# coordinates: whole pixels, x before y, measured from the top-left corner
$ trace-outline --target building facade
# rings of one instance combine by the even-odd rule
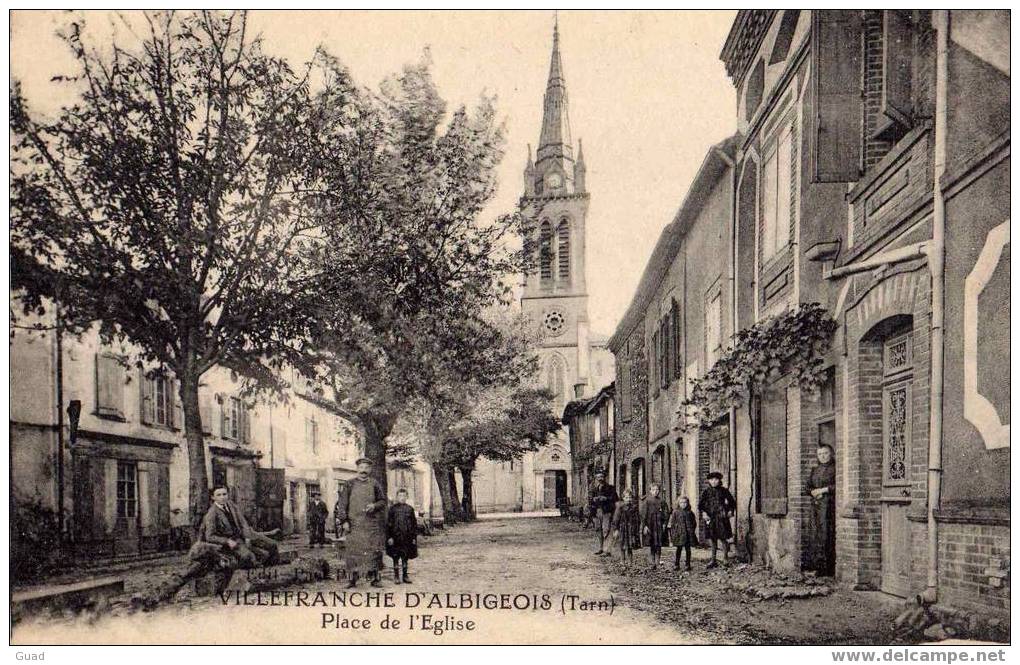
[[[76,556],[89,558],[128,555],[187,547],[190,536],[188,456],[178,382],[171,375],[137,362],[138,354],[129,345],[105,345],[94,330],[75,336],[53,328],[40,331],[17,330],[11,342],[11,430],[12,500],[15,508],[35,507],[56,517],[66,548]],[[331,507],[336,500],[338,483],[354,475],[354,463],[363,444],[356,426],[303,386],[273,400],[250,400],[228,370],[215,368],[205,374],[200,387],[200,409],[206,443],[206,470],[209,486],[226,485],[247,518],[261,530],[280,528],[286,533],[306,530],[306,506],[313,492],[319,492]],[[79,409],[73,441],[69,407]]]
[[[614,395],[615,384],[610,384],[588,399],[575,400],[567,404],[563,414],[563,421],[569,434],[571,464],[571,483],[575,490],[571,500],[574,505],[588,506],[588,489],[598,471],[604,473],[608,482],[613,483],[617,457],[616,452]]]
[[[613,380],[613,357],[602,338],[593,335],[590,329],[586,275],[586,221],[590,197],[585,182],[586,167],[580,140],[575,154],[570,128],[568,96],[561,58],[558,25],[554,29],[549,73],[543,103],[542,127],[534,161],[530,152],[524,174],[524,190],[522,201],[527,216],[537,221],[534,236],[523,241],[538,250],[538,267],[525,277],[520,302],[523,313],[540,331],[539,353],[540,381],[554,396],[554,413],[561,414],[568,400],[589,395]],[[572,495],[571,466],[568,435],[562,432],[541,451],[526,454],[520,462],[502,464],[481,460],[473,480],[476,511],[483,512],[510,510],[527,511],[554,508],[559,500]]]
[[[739,137],[732,137],[710,148],[687,194],[672,222],[663,230],[643,274],[634,297],[609,344],[616,356],[616,385],[615,414],[617,440],[614,476],[619,489],[629,488],[640,498],[652,483],[660,485],[663,497],[672,502],[677,496],[687,496],[695,506],[708,471],[720,471],[731,484],[736,470],[729,417],[703,429],[683,427],[681,403],[687,397],[691,381],[701,376],[716,360],[733,332],[731,267],[733,253],[719,249],[732,247],[733,162]]]

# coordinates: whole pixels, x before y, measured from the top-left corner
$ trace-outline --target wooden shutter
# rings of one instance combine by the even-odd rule
[[[884,114],[904,127],[910,127],[913,112],[911,95],[913,48],[913,25],[909,11],[897,10],[884,10],[883,14],[884,42],[882,92],[882,109]]]
[[[777,388],[766,393],[761,405],[761,425],[762,481],[761,486],[762,512],[772,515],[785,515],[787,511],[787,404],[785,388]]]
[[[143,529],[147,529],[152,526],[155,520],[155,509],[158,499],[156,494],[158,490],[154,476],[155,462],[141,461],[137,463],[136,487],[138,522]]]
[[[222,438],[229,438],[227,410],[230,408],[229,401],[229,397],[223,396],[220,401],[220,430]]]
[[[242,404],[240,410],[242,421],[241,433],[243,438],[244,443],[251,443],[252,439],[251,434],[251,422],[253,414],[253,411]]]
[[[165,464],[157,464],[155,467],[155,484],[156,489],[155,498],[155,516],[154,525],[160,532],[164,532],[170,529],[171,524],[170,513],[170,481],[169,476],[170,472],[169,465]]]
[[[97,401],[96,410],[98,415],[119,418],[123,418],[124,413],[123,404],[124,399],[123,394],[124,381],[123,376],[123,368],[117,358],[106,353],[99,353],[96,357],[96,387]]]
[[[115,531],[117,526],[117,480],[118,460],[107,458],[101,461],[101,473],[103,478],[102,513],[105,518],[106,532],[111,533]]]
[[[213,418],[212,397],[207,394],[200,394],[199,401],[202,434],[211,435],[213,430],[212,423]]]
[[[153,385],[153,381],[147,378],[143,369],[139,369],[140,399],[140,419],[143,424],[150,425],[154,423],[155,417],[155,410]]]
[[[174,380],[168,382],[172,393],[169,397],[173,405],[172,414],[172,426],[182,430],[184,429],[183,407],[180,397],[181,382]]]
[[[862,144],[861,127],[862,100],[861,93],[861,61],[862,51],[860,17],[860,10],[814,10],[812,14],[812,70],[815,111],[813,158],[813,181],[818,182],[854,182],[860,177]]]
[[[74,507],[73,512],[74,520],[72,532],[77,542],[86,542],[94,538],[94,493],[92,463],[92,458],[81,454],[74,454],[73,459],[73,495]]]
[[[680,379],[682,375],[682,361],[680,357],[680,315],[677,302],[673,299],[671,307],[671,314],[670,318],[672,326],[671,334],[674,351],[674,355],[672,373],[673,379]]]

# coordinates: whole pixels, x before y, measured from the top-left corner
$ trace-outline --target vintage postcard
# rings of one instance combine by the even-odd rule
[[[825,645],[836,659],[916,660],[916,644],[1004,644],[1010,642],[1010,10],[757,9],[735,11],[218,11],[11,11],[9,104],[10,641],[22,660],[42,659],[49,645]],[[980,659],[1003,660],[1005,651],[989,646]]]

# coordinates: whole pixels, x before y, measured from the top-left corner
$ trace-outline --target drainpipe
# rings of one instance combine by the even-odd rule
[[[928,556],[927,587],[924,593],[924,600],[932,604],[938,599],[938,527],[936,515],[941,499],[943,418],[944,342],[944,327],[945,203],[941,187],[941,180],[946,168],[946,130],[947,120],[948,46],[950,19],[948,10],[939,10],[934,13],[936,36],[936,75],[935,98],[933,202],[933,231],[928,262],[931,275],[931,372],[928,477]]]

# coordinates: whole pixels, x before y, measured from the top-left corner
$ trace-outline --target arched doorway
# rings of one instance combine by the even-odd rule
[[[641,500],[644,496],[647,490],[645,480],[645,462],[644,458],[636,458],[631,465],[631,472],[630,476],[631,482],[631,489],[634,494],[636,500]]]

